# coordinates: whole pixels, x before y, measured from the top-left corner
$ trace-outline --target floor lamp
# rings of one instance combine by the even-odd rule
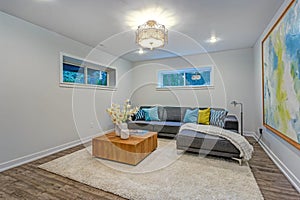
[[[235,101],[233,101],[230,103],[234,105],[235,108],[238,104],[239,105],[241,106],[241,111],[240,109],[241,113],[240,111],[241,121],[241,134],[243,137],[243,104],[234,100]]]

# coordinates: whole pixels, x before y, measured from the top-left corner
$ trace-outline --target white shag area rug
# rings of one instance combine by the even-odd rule
[[[111,161],[96,158],[91,156],[91,147],[86,148],[65,156],[59,158],[39,166],[41,168],[54,173],[118,195],[130,199],[189,199],[201,199],[205,200],[218,199],[249,199],[254,200],[263,198],[258,186],[248,165],[239,166],[237,162],[225,160],[218,158],[204,157],[194,154],[188,154],[177,151],[175,141],[163,140],[159,139],[159,144],[157,149],[136,166],[132,166]]]

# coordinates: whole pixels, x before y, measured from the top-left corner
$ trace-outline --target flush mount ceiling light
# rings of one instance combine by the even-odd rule
[[[162,47],[167,43],[168,37],[168,31],[165,27],[164,25],[159,24],[154,20],[148,20],[146,23],[139,26],[136,32],[136,43],[142,47],[143,48],[149,48],[147,49],[154,50],[152,49]]]

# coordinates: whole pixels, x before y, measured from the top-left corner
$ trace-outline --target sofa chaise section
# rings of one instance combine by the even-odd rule
[[[221,137],[214,136],[205,134],[203,133],[190,130],[183,130],[177,135],[176,139],[176,143],[177,149],[193,152],[205,155],[210,155],[226,157],[231,158],[240,158],[240,153],[238,149],[229,141],[228,140]],[[236,133],[232,132],[234,133],[232,134],[238,134]]]

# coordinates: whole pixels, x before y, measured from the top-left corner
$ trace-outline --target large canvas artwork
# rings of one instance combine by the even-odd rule
[[[299,0],[294,0],[291,3],[271,30],[262,42],[263,74],[263,101],[264,125],[297,148],[300,149],[300,66],[300,13]]]

